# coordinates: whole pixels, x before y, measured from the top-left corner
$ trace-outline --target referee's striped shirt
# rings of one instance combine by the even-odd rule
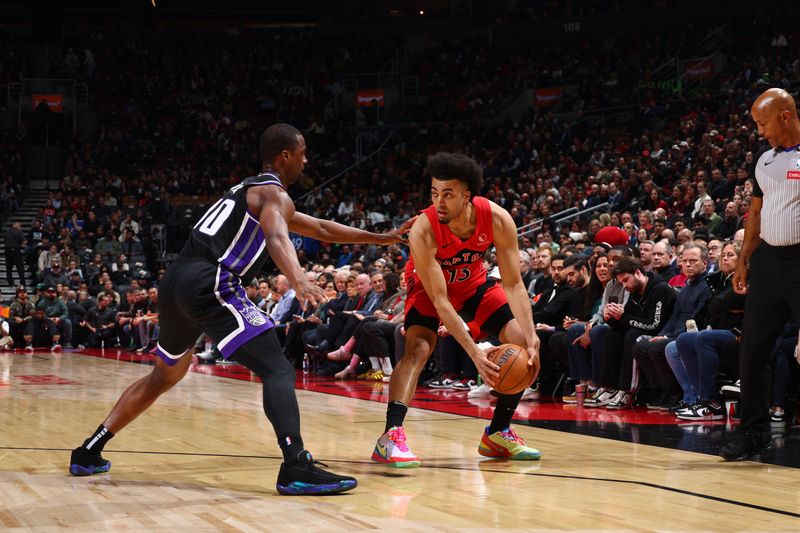
[[[763,202],[761,211],[760,238],[771,246],[788,246],[800,243],[800,145],[789,148],[777,148],[764,151],[757,160],[755,167],[755,179],[753,196],[762,198]]]

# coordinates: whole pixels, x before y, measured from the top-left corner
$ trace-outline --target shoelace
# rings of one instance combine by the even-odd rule
[[[510,428],[501,432],[501,437],[505,440],[511,442],[517,442],[524,446],[525,444],[523,440],[513,431],[514,430]]]
[[[308,464],[314,469],[319,470],[319,466],[318,468],[317,465],[320,465],[326,468],[330,467],[325,463],[321,461],[312,458],[312,461]]]
[[[308,465],[309,469],[313,471],[318,470],[322,470],[316,465],[320,465],[326,468],[328,468],[327,464],[321,461],[314,459],[309,453],[309,456],[311,460],[307,463],[304,464]],[[303,463],[299,463],[297,464],[301,464]]]
[[[394,443],[401,451],[408,451],[408,448],[406,444],[406,436],[403,427],[399,427],[389,433],[389,437]]]

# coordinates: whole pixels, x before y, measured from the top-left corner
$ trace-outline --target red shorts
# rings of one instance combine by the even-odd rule
[[[504,326],[514,318],[507,300],[505,292],[494,280],[488,280],[459,306],[454,308],[467,325],[472,336],[475,340],[488,336],[498,337]],[[436,331],[441,323],[434,306],[422,284],[418,283],[412,286],[405,303],[405,319],[404,326],[406,331],[412,326],[421,326]]]

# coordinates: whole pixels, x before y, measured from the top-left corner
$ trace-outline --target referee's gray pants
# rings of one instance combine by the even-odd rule
[[[750,263],[749,290],[746,300],[742,340],[739,357],[741,376],[741,426],[748,430],[769,430],[770,420],[769,416],[771,373],[770,356],[776,339],[783,330],[784,325],[794,315],[795,319],[800,319],[800,244],[791,246],[775,247],[764,242],[751,254]]]

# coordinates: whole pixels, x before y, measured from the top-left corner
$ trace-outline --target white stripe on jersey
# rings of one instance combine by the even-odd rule
[[[246,274],[260,256],[264,249],[266,244],[266,240],[262,240],[260,245],[250,262],[242,269],[240,277],[245,277]],[[255,232],[261,231],[261,227],[259,221],[248,212],[246,212],[245,220],[248,216],[257,223]]]
[[[232,251],[235,246],[239,241],[240,238],[243,233],[248,222],[248,218],[243,216],[242,222],[235,236],[231,241],[228,247],[224,253],[217,260],[220,264]]]
[[[267,180],[259,182],[252,182],[247,185],[249,186],[253,186],[269,184],[274,184],[283,187],[282,183],[278,180],[274,179],[269,179],[271,180]]]

